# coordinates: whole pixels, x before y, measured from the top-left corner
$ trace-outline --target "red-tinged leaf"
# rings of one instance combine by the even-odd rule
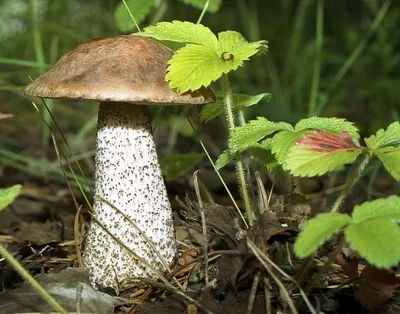
[[[292,175],[299,176],[309,176],[322,175],[341,166],[354,162],[362,152],[362,148],[355,144],[352,139],[346,131],[342,131],[339,136],[325,131],[316,130],[309,133],[305,133],[302,138],[296,140],[295,145],[291,147],[289,152],[286,156],[285,165],[285,169],[289,170]]]
[[[395,291],[400,285],[400,281],[396,278],[395,273],[390,270],[380,269],[370,265],[367,265],[361,273],[361,277],[368,279],[360,286],[359,290],[354,293],[355,297],[364,307],[370,311],[373,311],[379,307],[383,303],[390,299]]]
[[[344,272],[349,278],[353,278],[358,277],[358,270],[359,258],[351,257],[347,257],[345,254],[341,253],[336,256],[336,261],[342,268]]]
[[[336,135],[329,132],[317,130],[312,133],[308,133],[304,135],[301,139],[297,140],[296,145],[302,145],[305,149],[320,152],[324,152],[347,151],[352,151],[360,149],[358,145],[354,143],[348,132],[344,131],[341,132],[340,135]]]
[[[0,112],[0,120],[13,117],[13,115],[11,114],[5,114]]]

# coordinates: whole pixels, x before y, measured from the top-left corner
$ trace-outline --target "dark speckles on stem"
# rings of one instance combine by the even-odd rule
[[[95,179],[96,177],[95,195],[105,199],[114,205],[138,225],[145,234],[154,242],[158,252],[162,255],[167,263],[171,262],[176,252],[171,211],[158,163],[147,114],[147,108],[130,104],[109,104],[102,104],[99,113]],[[118,284],[124,280],[133,277],[149,276],[154,277],[149,267],[141,263],[113,239],[97,223],[93,223],[87,239],[87,248],[84,258],[86,268],[90,270],[92,283],[117,288]],[[94,203],[94,211],[97,219],[125,245],[133,252],[160,271],[165,271],[157,256],[136,229],[117,211],[100,200],[96,197]]]

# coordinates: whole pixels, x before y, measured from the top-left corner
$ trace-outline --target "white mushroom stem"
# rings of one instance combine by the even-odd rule
[[[93,212],[95,217],[103,226],[101,226],[92,219],[91,227],[87,237],[84,255],[84,264],[90,275],[91,283],[99,288],[111,287],[117,291],[122,288],[125,281],[135,277],[156,277],[155,273],[144,263],[133,257],[138,256],[159,271],[164,271],[165,267],[154,250],[136,228],[114,208],[103,201],[105,199],[132,220],[145,235],[153,242],[156,249],[168,265],[172,260],[176,253],[175,237],[171,209],[158,161],[150,126],[147,107],[126,103],[101,103],[99,111],[95,163],[95,186]],[[125,245],[123,246],[111,237],[109,232]],[[124,246],[130,249],[134,255],[129,252]],[[108,228],[106,232],[103,227]]]

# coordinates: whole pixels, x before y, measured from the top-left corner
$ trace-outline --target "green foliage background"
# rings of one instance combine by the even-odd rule
[[[346,1],[321,1],[323,5],[323,37],[316,108],[319,115],[343,117],[356,123],[361,131],[361,135],[373,133],[392,122],[400,119],[400,91],[399,87],[400,59],[400,3],[396,1],[380,0]],[[268,40],[269,52],[264,56],[256,58],[231,75],[232,88],[235,92],[253,95],[263,93],[271,93],[272,97],[268,102],[264,100],[256,106],[245,108],[248,121],[256,116],[266,116],[269,120],[295,122],[308,116],[314,61],[320,57],[315,49],[316,39],[318,0],[282,0],[278,1],[244,0],[224,0],[218,11],[206,13],[202,22],[215,33],[231,29],[240,32],[248,41]],[[19,123],[37,121],[37,116],[33,115],[29,100],[23,94],[22,90],[29,81],[28,76],[36,77],[57,61],[60,56],[80,43],[94,38],[120,34],[115,18],[116,10],[121,1],[81,0],[12,0],[0,0],[0,112],[17,114]],[[155,0],[149,15],[141,19],[140,28],[151,25],[159,21],[185,20],[196,22],[200,14],[199,9],[177,0]],[[80,134],[82,139],[85,133],[92,130],[89,118],[95,119],[96,109],[94,105],[84,106],[79,103],[66,106],[55,105],[54,112],[60,123]],[[340,71],[360,44],[364,43],[358,57],[345,73]],[[383,19],[371,33],[374,20],[384,6],[389,6]],[[217,10],[214,4],[212,11]]]

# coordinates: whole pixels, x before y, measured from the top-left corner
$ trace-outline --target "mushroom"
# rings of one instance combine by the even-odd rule
[[[203,88],[194,92],[181,95],[168,87],[168,83],[164,79],[168,62],[174,51],[151,39],[128,35],[122,35],[87,42],[80,45],[60,58],[54,67],[27,86],[25,94],[44,98],[81,99],[100,101],[97,129],[95,164],[95,182],[93,212],[94,216],[86,240],[83,260],[93,286],[99,288],[111,288],[117,291],[123,290],[125,282],[134,277],[142,277],[155,278],[157,272],[166,270],[166,265],[172,262],[177,252],[176,247],[172,213],[159,164],[150,124],[147,105],[201,104],[215,101],[215,96],[210,89]]]

